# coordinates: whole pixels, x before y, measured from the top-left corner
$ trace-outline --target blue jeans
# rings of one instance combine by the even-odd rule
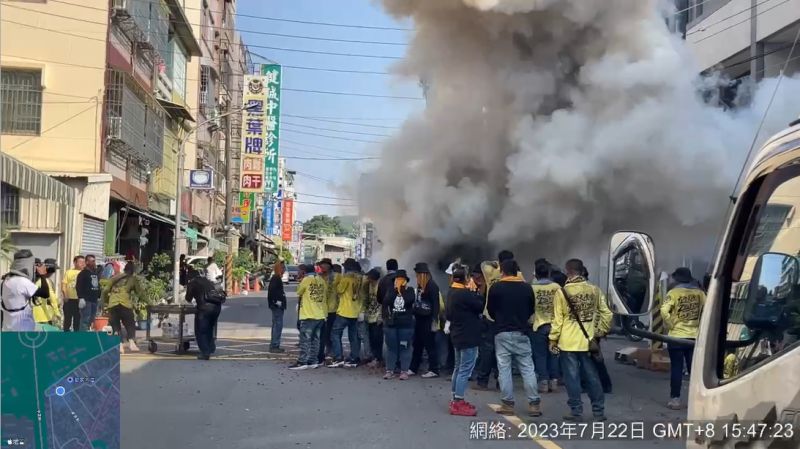
[[[285,310],[281,308],[271,308],[272,318],[271,339],[270,344],[270,348],[275,349],[280,348],[281,338],[283,327],[283,322],[284,314]]]
[[[368,324],[366,321],[361,321],[357,322],[358,338],[360,342],[361,350],[362,360],[369,360],[373,359],[371,348],[369,341],[369,337]]]
[[[529,336],[521,332],[501,332],[495,336],[495,351],[497,360],[502,401],[507,404],[514,404],[513,391],[512,362],[516,362],[516,366],[522,377],[527,399],[529,404],[537,404],[541,401],[537,388],[537,381],[532,357],[532,353]]]
[[[393,371],[399,364],[400,372],[408,371],[411,360],[412,351],[413,328],[405,328],[389,327],[384,324],[384,334],[386,349],[385,365],[387,371]]]
[[[452,392],[454,400],[463,400],[468,382],[476,363],[478,352],[478,346],[474,347],[462,349],[456,349],[455,356],[455,371],[452,377]]]
[[[86,331],[91,330],[93,322],[97,314],[98,310],[98,302],[85,301],[85,307],[80,310],[81,322],[81,330]]]
[[[680,398],[683,379],[683,369],[685,361],[687,371],[691,372],[691,365],[694,348],[690,347],[672,346],[668,345],[668,352],[670,359],[670,398]]]
[[[602,416],[604,413],[604,395],[602,387],[595,365],[590,356],[589,352],[576,352],[560,351],[560,358],[562,373],[568,396],[567,404],[570,408],[571,413],[576,416],[582,415],[583,411],[583,406],[581,398],[582,388],[581,379],[585,380],[586,389],[592,405],[592,411],[595,416]]]
[[[354,362],[360,361],[360,342],[358,332],[358,325],[357,318],[348,318],[337,315],[334,322],[332,330],[332,346],[335,361],[343,361],[343,353],[342,338],[344,329],[347,328],[348,332],[348,338],[350,345],[350,355],[348,360]]]
[[[325,320],[304,319],[300,321],[300,351],[298,363],[310,365],[318,363],[318,354],[320,343],[320,336]]]
[[[536,374],[539,381],[555,380],[561,377],[558,355],[552,353],[549,349],[549,343],[548,339],[551,326],[550,324],[546,324],[539,327],[530,337]]]

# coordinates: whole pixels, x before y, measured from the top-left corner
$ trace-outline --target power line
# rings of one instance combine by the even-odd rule
[[[411,100],[424,101],[425,99],[421,97],[399,96],[388,95],[372,94],[367,94],[348,92],[324,91],[320,90],[300,89],[281,87],[281,91],[299,92],[321,94],[335,95],[354,96],[360,97],[381,98],[394,99]]]
[[[353,201],[357,201],[356,199],[352,198],[333,197],[313,194],[299,192],[295,192],[296,194],[301,195],[326,199],[338,200]]]
[[[744,23],[751,21],[750,16],[748,18],[728,26],[712,34],[703,37],[697,40],[690,42],[696,44],[703,41],[715,36],[721,33]],[[783,0],[782,2],[775,5],[756,14],[756,17],[761,15],[786,3],[791,0]]]
[[[708,28],[712,27],[738,15],[751,10],[756,7],[773,0],[764,0],[760,2],[745,9],[741,10],[726,17],[715,22],[705,26],[700,29],[686,33],[686,37],[687,36],[700,32],[705,32]]]
[[[384,134],[369,133],[343,130],[313,126],[300,124],[295,123],[284,120],[281,124],[288,124],[288,125],[316,130],[337,132],[344,133],[362,135],[377,137],[391,137],[390,135]]]
[[[96,108],[98,104],[93,104],[89,106],[89,107],[78,112],[61,121],[42,131],[37,135],[31,137],[17,144],[8,150],[12,150],[22,145],[27,143],[36,138],[42,136],[46,133],[66,123],[91,110]]]
[[[355,142],[368,143],[379,144],[384,143],[380,141],[360,139],[352,138],[348,138],[337,136],[333,136],[303,131],[294,130],[289,128],[284,128],[280,131],[286,132],[290,132],[302,135],[321,137],[342,140]]]
[[[297,35],[251,30],[237,28],[236,31],[243,33],[247,33],[279,37],[312,40],[346,43],[371,44],[381,45],[404,46],[408,44],[401,42],[371,41],[367,40],[357,40]],[[11,7],[42,14],[46,14],[69,19],[82,21],[86,23],[92,23],[106,25],[106,22],[99,22],[64,16],[48,12],[29,9],[14,5],[7,5]],[[210,24],[197,24],[186,21],[190,26],[196,26],[202,28],[212,28],[222,30],[223,27]],[[58,2],[66,4],[100,11],[107,12],[109,8],[96,8],[64,2]],[[171,19],[167,18],[163,19],[156,19],[160,22],[181,23],[184,21]],[[138,17],[148,19],[152,19],[150,16],[130,15],[132,17]]]
[[[295,171],[295,173],[303,177],[306,177],[310,179],[331,184],[335,184],[335,182],[331,180],[323,178],[318,177],[314,175],[309,174],[299,171]]]
[[[299,70],[318,71],[341,73],[367,74],[372,75],[391,75],[391,72],[381,71],[358,70],[344,69],[340,69],[321,67],[298,66],[281,64],[281,68],[286,68]],[[275,63],[276,61],[251,51],[249,51],[250,54],[266,61]]]
[[[329,116],[302,116],[302,118],[312,119],[319,120],[325,119],[342,120],[351,120],[374,121],[401,121],[406,119],[404,118],[387,118],[365,117],[351,117]],[[369,126],[367,125],[361,125],[364,126]],[[283,114],[288,116],[288,114]]]
[[[309,147],[318,149],[326,151],[331,151],[337,153],[353,154],[360,156],[364,155],[364,153],[356,152],[345,150],[337,149],[305,143],[294,141],[285,137],[281,136],[281,146],[285,143],[289,143],[305,147]]]
[[[240,45],[245,48],[249,47],[291,52],[295,52],[313,54],[318,54],[347,57],[356,57],[380,59],[403,59],[399,56],[352,53],[342,53],[325,51],[309,50],[293,48],[278,47],[250,44],[244,44],[230,43],[230,45]],[[68,16],[25,8],[19,6],[3,4],[6,6],[30,12],[52,16],[80,22],[105,26],[111,26],[106,22],[99,22]],[[73,35],[77,37],[82,37],[95,40],[100,40],[105,41],[105,39],[90,38],[85,36],[77,35]],[[208,27],[208,25],[189,24],[201,27]],[[35,28],[45,29],[46,28],[28,25]],[[242,32],[242,30],[234,29],[234,31]],[[10,21],[8,22],[20,24],[19,23]]]
[[[338,161],[345,162],[358,161],[380,159],[377,157],[372,157],[350,158],[336,158],[314,157],[305,157],[291,156],[281,155],[281,157],[288,159],[304,160],[323,161]]]
[[[394,126],[363,124],[351,122],[344,121],[315,118],[308,116],[288,114],[281,114],[285,117],[288,117],[304,119],[314,121],[315,121],[356,126],[376,128],[391,129],[400,129],[400,127]]]
[[[326,22],[322,22],[304,21],[292,19],[280,18],[265,16],[252,15],[237,13],[232,14],[236,16],[264,20],[283,22],[338,27],[381,30],[402,31],[411,31],[411,29],[405,28],[372,26],[364,25],[342,24]],[[108,8],[98,8],[72,3],[61,0],[49,0],[55,2],[90,9],[103,10],[104,12]],[[183,8],[192,10],[207,11],[211,13],[224,14],[225,11],[220,11],[203,8],[197,8],[184,6]]]
[[[303,204],[315,205],[326,206],[351,207],[359,207],[358,204],[348,204],[332,203],[328,203],[310,202],[298,200],[292,200],[296,203]]]

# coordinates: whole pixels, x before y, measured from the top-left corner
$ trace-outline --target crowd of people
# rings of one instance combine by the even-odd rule
[[[611,330],[612,316],[602,290],[588,280],[588,273],[581,259],[567,260],[563,271],[545,259],[536,260],[533,281],[527,283],[512,252],[501,250],[497,259],[471,267],[454,262],[448,269],[448,287],[441,290],[426,263],[416,263],[412,276],[393,259],[387,260],[385,273],[377,267],[364,272],[359,263],[349,258],[341,267],[324,258],[315,264],[299,266],[298,306],[299,358],[289,369],[298,371],[320,368],[352,368],[363,364],[382,370],[384,379],[434,378],[447,374],[451,379],[452,400],[448,406],[451,415],[476,416],[477,408],[465,399],[470,380],[474,390],[488,390],[493,373],[502,398],[498,414],[515,414],[515,402],[512,372],[521,376],[528,416],[541,416],[541,395],[565,388],[568,395],[566,420],[581,420],[583,413],[582,393],[588,394],[594,420],[605,420],[605,395],[612,392],[611,380],[602,357],[600,341]],[[681,267],[672,274],[673,283],[660,309],[674,336],[694,338],[705,296],[699,285],[691,282],[691,271]],[[268,300],[273,313],[271,352],[285,352],[280,343],[286,299],[282,282],[270,282]],[[669,408],[679,408],[684,362],[690,364],[692,350],[676,347],[669,350],[673,365]],[[345,328],[350,345],[349,355],[344,353],[342,344]],[[283,267],[278,263],[272,279],[280,279]],[[427,369],[423,369],[423,355],[427,355]]]

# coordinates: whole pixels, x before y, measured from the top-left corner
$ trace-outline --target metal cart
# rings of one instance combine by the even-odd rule
[[[194,315],[197,311],[196,306],[191,304],[183,305],[164,304],[162,305],[153,305],[147,307],[147,315],[146,338],[148,342],[148,352],[155,353],[158,348],[157,343],[176,343],[176,354],[184,354],[189,350],[191,342],[196,338],[193,336],[184,336],[183,327],[187,315]],[[177,314],[179,318],[178,337],[151,337],[152,314],[173,315]]]

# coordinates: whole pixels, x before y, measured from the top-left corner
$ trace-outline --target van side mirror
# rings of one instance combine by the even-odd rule
[[[798,280],[800,276],[800,263],[796,257],[786,254],[769,252],[761,255],[756,262],[752,277],[749,284],[743,319],[745,325],[751,330],[773,330],[781,328],[785,310],[787,304],[793,304],[798,291]]]
[[[626,316],[646,315],[652,310],[656,280],[654,244],[652,239],[649,235],[638,232],[623,231],[615,233],[611,238],[609,256],[608,294],[615,313]]]

